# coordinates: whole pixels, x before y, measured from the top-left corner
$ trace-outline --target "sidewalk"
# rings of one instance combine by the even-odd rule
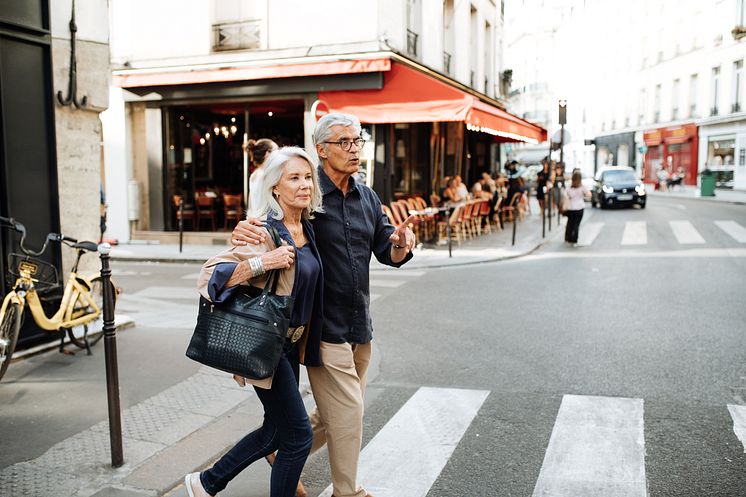
[[[704,201],[732,203],[746,205],[746,191],[742,190],[715,190],[715,197],[704,197],[700,196],[700,191],[698,187],[685,186],[679,187],[673,191],[648,190],[648,194],[654,197],[671,198],[695,199]]]
[[[533,198],[532,213],[516,225],[516,245],[511,245],[513,228],[511,223],[505,223],[504,231],[493,230],[492,234],[479,236],[471,240],[466,240],[460,245],[452,241],[452,257],[449,257],[447,245],[425,245],[415,250],[415,257],[401,269],[418,269],[444,267],[504,260],[526,255],[534,251],[553,235],[557,233],[557,219],[553,217],[553,229],[546,232],[546,238],[542,239],[542,223],[538,206]],[[111,258],[116,262],[132,261],[178,263],[195,263],[200,264],[221,250],[220,245],[184,245],[180,254],[178,245],[166,244],[124,244],[112,247]],[[371,263],[371,270],[385,270],[389,268],[378,263],[374,258]]]
[[[13,463],[0,470],[0,488],[9,489],[15,495],[70,497],[131,497],[154,496],[185,497],[186,493],[181,483],[184,474],[207,466],[246,433],[247,427],[260,425],[262,409],[251,390],[239,389],[222,373],[204,367],[166,388],[124,409],[122,413],[125,466],[115,469],[110,467],[108,422],[103,421],[56,443],[50,442],[48,450],[36,458]],[[418,249],[415,258],[405,267],[412,268],[444,267],[462,264],[470,264],[517,257],[531,252],[564,231],[555,225],[544,240],[541,236],[541,216],[535,213],[517,224],[516,245],[511,247],[512,225],[506,222],[504,231],[482,236],[453,247],[453,257],[449,259],[447,246]],[[178,247],[159,245],[121,246],[117,260],[200,262],[220,248],[215,246],[189,247],[178,258]],[[227,491],[225,496],[259,497],[268,483],[269,465],[256,463],[240,476],[241,480],[235,491]],[[378,374],[380,358],[378,350],[374,347],[368,381],[373,381]],[[307,406],[311,407],[313,402],[307,379],[303,373],[300,386]],[[137,367],[126,360],[128,342],[121,342],[121,368]],[[173,306],[176,311],[164,306],[163,313],[187,313],[186,306]],[[378,270],[388,270],[374,260],[373,267]],[[138,321],[137,328],[148,329],[148,323]],[[97,354],[92,357],[100,363],[104,354]],[[103,369],[103,365],[90,363],[91,368]],[[40,355],[31,360],[44,361],[46,356]],[[173,315],[174,326],[182,327]],[[84,378],[91,374],[82,372]]]

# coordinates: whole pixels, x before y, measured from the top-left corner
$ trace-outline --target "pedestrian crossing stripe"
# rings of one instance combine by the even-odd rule
[[[425,497],[446,464],[488,395],[489,391],[422,387],[418,390],[375,436],[361,452],[358,473],[358,481],[369,493],[378,497]],[[331,497],[333,487],[329,486],[319,497]]]
[[[583,246],[588,246],[592,245],[595,240],[598,236],[602,229],[605,223],[601,222],[585,222],[582,226],[579,232],[578,241],[578,245]]]
[[[610,495],[623,495],[627,497],[646,497],[645,453],[643,413],[643,400],[639,399],[564,395],[532,497],[594,497]]]
[[[733,420],[733,431],[741,442],[744,447],[744,453],[746,453],[746,406],[740,405],[732,405],[730,404],[727,406]]]
[[[694,227],[690,221],[682,220],[677,221],[669,221],[669,225],[677,240],[681,244],[696,244],[705,243],[705,241],[699,233]]]
[[[647,223],[644,221],[629,221],[625,223],[625,227],[621,243],[623,245],[643,245],[647,244]]]
[[[738,242],[741,243],[746,243],[746,229],[738,223],[734,221],[714,221],[714,224]]]

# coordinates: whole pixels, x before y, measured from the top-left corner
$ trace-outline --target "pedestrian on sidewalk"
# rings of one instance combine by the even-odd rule
[[[273,376],[262,381],[233,376],[241,387],[251,383],[264,408],[264,421],[261,427],[244,437],[210,468],[200,473],[191,473],[184,478],[189,497],[212,497],[224,489],[230,481],[253,462],[277,452],[272,469],[270,485],[270,497],[295,497],[302,469],[312,446],[313,432],[299,389],[299,363],[317,367],[321,365],[320,344],[323,319],[323,276],[322,265],[310,220],[321,211],[322,198],[315,166],[310,156],[300,147],[285,147],[269,155],[261,185],[254,192],[257,212],[265,216],[267,225],[276,229],[284,243],[277,248],[267,235],[264,243],[232,247],[207,261],[201,270],[198,286],[200,294],[214,303],[224,302],[246,285],[263,288],[267,280],[265,272],[275,269],[280,270],[276,291],[277,295],[292,295],[294,299],[288,336],[282,356]]]
[[[566,189],[568,204],[565,214],[568,219],[566,224],[565,237],[565,242],[577,246],[579,231],[579,227],[583,216],[585,204],[585,200],[590,194],[586,188],[582,185],[582,175],[580,170],[575,170],[572,175],[570,187]]]
[[[249,178],[249,211],[252,212],[259,208],[257,200],[257,195],[253,192],[258,192],[265,172],[265,165],[271,153],[278,149],[278,145],[272,140],[268,138],[263,138],[258,140],[248,140],[246,147],[251,161],[254,165],[254,169]]]
[[[366,385],[366,375],[371,355],[372,325],[370,314],[369,264],[372,254],[383,264],[398,268],[411,259],[415,240],[409,225],[413,219],[412,215],[399,227],[393,227],[383,213],[380,200],[372,189],[356,182],[352,176],[359,169],[360,153],[364,144],[359,120],[354,116],[332,113],[321,118],[316,125],[313,136],[316,150],[321,162],[318,172],[323,199],[323,211],[312,220],[324,269],[324,319],[320,349],[323,366],[307,368],[310,382],[317,407],[310,417],[314,433],[312,453],[327,444],[334,497],[364,497],[369,495],[357,482],[358,463],[362,440],[363,399]],[[239,223],[232,235],[233,244],[256,243],[267,235],[257,228],[258,219],[250,219]]]

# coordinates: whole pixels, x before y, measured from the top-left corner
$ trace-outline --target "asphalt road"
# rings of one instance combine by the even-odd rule
[[[641,488],[649,496],[746,496],[744,447],[738,437],[727,405],[746,405],[746,312],[743,295],[746,288],[746,248],[715,221],[733,221],[746,228],[746,210],[744,206],[654,197],[646,209],[588,210],[580,234],[585,246],[573,248],[554,240],[529,257],[505,262],[411,272],[400,270],[373,273],[373,316],[380,368],[367,393],[363,472],[390,464],[413,471],[408,479],[421,482],[428,497],[565,495],[632,496]],[[93,357],[47,354],[13,365],[0,387],[0,467],[38,456],[50,446],[107,417],[103,391],[103,349],[99,344]],[[116,263],[115,277],[131,298],[123,300],[123,310],[150,324],[122,332],[118,337],[123,407],[135,404],[194,374],[198,367],[182,357],[190,332],[188,312],[197,265]],[[310,458],[303,476],[312,496],[319,495],[330,482],[325,451]],[[404,440],[419,428],[428,433],[398,450],[382,451],[372,442]],[[239,481],[225,495],[263,495],[262,491],[242,488]],[[585,474],[596,478],[593,489],[575,487]],[[565,494],[541,491],[559,482],[569,489]],[[396,470],[386,482],[373,481],[373,485],[397,485]],[[586,409],[599,399],[606,404],[599,412]],[[429,464],[421,465],[421,453],[432,457]]]

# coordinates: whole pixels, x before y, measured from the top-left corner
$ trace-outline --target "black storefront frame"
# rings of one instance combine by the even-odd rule
[[[60,223],[56,144],[49,5],[47,0],[31,3],[27,2],[5,5],[0,15],[0,215],[16,218],[26,226],[28,233],[27,244],[39,248],[48,232],[60,232]],[[2,229],[1,238],[0,271],[4,280],[0,293],[4,296],[13,280],[6,266],[7,256],[10,251],[15,251],[18,240],[15,234]],[[17,349],[27,348],[38,343],[55,339],[56,335],[38,329],[32,319],[25,319]],[[12,70],[6,71],[11,62],[2,55],[11,53],[13,46],[37,49],[38,65],[32,65],[31,58],[23,60],[28,66],[13,65]],[[43,258],[61,271],[61,250],[59,245],[51,245]],[[18,97],[22,103],[35,89],[39,97],[35,107],[15,108]],[[47,312],[59,302],[59,296],[48,296],[43,303]],[[17,76],[23,81],[13,95],[14,83],[7,75]],[[14,121],[26,123],[24,127],[13,126]],[[24,149],[26,153],[13,152],[14,147]],[[28,162],[38,159],[39,163]],[[33,130],[29,134],[28,125]]]

